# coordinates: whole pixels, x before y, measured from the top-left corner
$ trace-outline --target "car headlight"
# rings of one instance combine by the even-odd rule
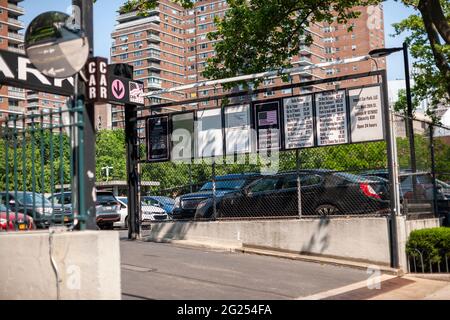
[[[201,209],[205,207],[210,204],[211,200],[212,199],[207,199],[202,201],[198,204],[197,209]]]
[[[174,208],[180,208],[181,204],[181,197],[178,197],[175,199]]]

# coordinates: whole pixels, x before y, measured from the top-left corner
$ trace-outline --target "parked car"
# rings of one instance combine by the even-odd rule
[[[102,191],[97,191],[96,196],[97,196],[96,207],[96,220],[97,224],[100,229],[112,229],[115,222],[120,221],[120,215],[121,205],[112,192]],[[61,205],[63,204],[66,208],[72,208],[72,192],[65,192],[63,193],[54,194],[50,199],[52,201]]]
[[[178,197],[175,199],[174,206],[172,213],[172,219],[191,219],[195,217],[210,217],[213,212],[213,186],[212,182],[206,182],[198,192],[186,194]],[[216,203],[220,201],[226,194],[238,194],[249,184],[255,180],[260,175],[255,173],[249,173],[247,174],[233,174],[216,177]]]
[[[7,207],[0,203],[0,231],[14,231],[16,230],[21,231],[32,230],[36,228],[32,218],[21,213],[8,212]]]
[[[300,171],[302,212],[303,215],[361,214],[387,212],[389,207],[388,194],[388,186],[384,182],[347,173],[343,173],[318,169],[316,170],[304,170]],[[227,180],[229,176],[218,177],[216,197],[217,208],[216,212],[219,217],[267,217],[294,216],[298,215],[298,193],[297,182],[298,176],[296,172],[289,172],[270,176],[262,176],[256,177],[252,175],[245,177],[241,180]],[[176,205],[174,211],[174,216],[202,218],[211,218],[213,214],[211,184],[210,182],[204,185],[200,192],[185,195],[176,200]]]
[[[147,203],[145,199],[142,199],[141,202],[142,217],[141,223],[146,224],[150,222],[167,220],[170,218],[166,211],[158,206],[155,206]],[[121,217],[120,221],[114,223],[114,227],[127,228],[128,224],[128,197],[119,197],[117,198],[120,202],[122,207],[121,211],[120,209]]]
[[[162,208],[167,214],[171,215],[173,212],[174,207],[175,203],[175,200],[171,198],[162,196],[144,196],[143,198],[142,196],[142,201],[150,205]]]
[[[67,211],[65,207],[57,204],[52,205],[52,203],[41,194],[37,193],[18,191],[20,192],[0,192],[0,202],[4,204],[12,212],[22,213],[33,218],[34,222],[38,228],[45,228],[51,225],[65,223],[70,223],[70,212]]]
[[[399,179],[400,195],[401,199],[411,199],[415,198],[419,200],[434,200],[433,183],[432,176],[426,172],[418,172],[414,174],[408,170],[404,170],[400,172]],[[450,185],[438,179],[436,179],[437,190],[436,191],[437,200],[450,200]],[[362,173],[361,175],[369,177],[374,176],[380,177],[387,180],[389,179],[389,174],[387,170],[380,169],[382,170],[373,170]],[[414,197],[413,186],[413,179],[416,179],[417,190],[416,191],[417,195]]]
[[[112,192],[102,191],[97,191],[96,212],[96,220],[98,225],[100,229],[105,229],[112,230],[114,226],[114,223],[120,221],[121,216],[120,212],[122,205],[114,195]]]

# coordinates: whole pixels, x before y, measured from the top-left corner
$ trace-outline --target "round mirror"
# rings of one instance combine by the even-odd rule
[[[89,46],[88,39],[85,34],[80,25],[76,23],[75,19],[67,14],[60,12],[46,12],[35,18],[30,24],[26,31],[25,38],[25,48],[27,56],[37,69],[45,75],[54,78],[66,78],[72,76],[80,71],[84,66],[87,61],[89,54]]]

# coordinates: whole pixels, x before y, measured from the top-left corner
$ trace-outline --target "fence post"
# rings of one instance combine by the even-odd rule
[[[216,203],[217,202],[216,195],[216,177],[215,168],[216,164],[215,162],[215,158],[213,158],[212,169],[212,180],[213,206],[213,218],[215,221],[217,212]]]
[[[302,207],[301,190],[301,186],[300,167],[300,158],[299,151],[297,148],[296,153],[296,163],[297,183],[297,194],[298,200],[297,205],[298,203],[298,209],[299,219],[303,218],[302,217]]]
[[[138,166],[139,162],[139,158],[137,120],[137,106],[133,104],[125,104],[124,108],[125,118],[125,129],[126,149],[127,161],[126,166],[127,170],[128,200],[128,238],[131,240],[135,240],[140,237],[140,214],[141,206],[139,196],[139,170]],[[113,75],[129,79],[133,79],[133,67],[127,64],[116,64],[110,66],[108,72],[112,73]]]
[[[435,158],[434,135],[434,128],[433,124],[430,124],[429,136],[430,140],[430,145],[431,165],[431,170],[433,189],[433,205],[434,209],[435,217],[439,217],[437,197],[437,191],[436,174],[436,170],[435,165],[436,167]]]
[[[391,267],[395,268],[399,268],[399,254],[397,224],[397,217],[400,213],[400,202],[398,184],[398,161],[396,149],[396,144],[394,122],[393,114],[391,112],[389,105],[387,82],[387,74],[385,69],[381,74],[382,78],[383,99],[385,128],[386,134],[388,165],[390,188],[390,210],[391,212],[390,217],[391,221],[390,225],[391,257]]]
[[[128,238],[131,240],[135,240],[140,237],[140,203],[138,194],[139,186],[138,159],[137,130],[136,120],[137,114],[137,106],[126,104],[125,107],[125,131],[126,143],[127,165],[128,202]]]

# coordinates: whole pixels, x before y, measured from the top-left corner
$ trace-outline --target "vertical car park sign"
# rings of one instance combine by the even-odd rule
[[[147,145],[147,157],[148,161],[157,162],[170,160],[170,143],[169,120],[169,116],[158,116],[156,117],[151,117],[147,119],[147,137],[149,137]]]
[[[314,147],[314,122],[313,99],[313,95],[305,95],[296,97],[286,98],[283,100],[284,130],[284,145],[286,150],[311,147]]]
[[[383,118],[381,87],[377,85],[377,86],[359,88],[355,89],[349,90],[349,100],[351,119],[351,139],[353,143],[370,141],[383,140],[384,138]]]
[[[280,103],[281,102],[277,101],[255,104],[255,126],[257,133],[257,147],[258,151],[265,150],[279,150],[281,143],[281,132],[280,109]]]
[[[342,144],[348,143],[348,128],[346,96],[346,90],[341,90],[339,91],[331,91],[319,93],[315,95],[316,108],[317,138],[317,146],[324,146]]]

